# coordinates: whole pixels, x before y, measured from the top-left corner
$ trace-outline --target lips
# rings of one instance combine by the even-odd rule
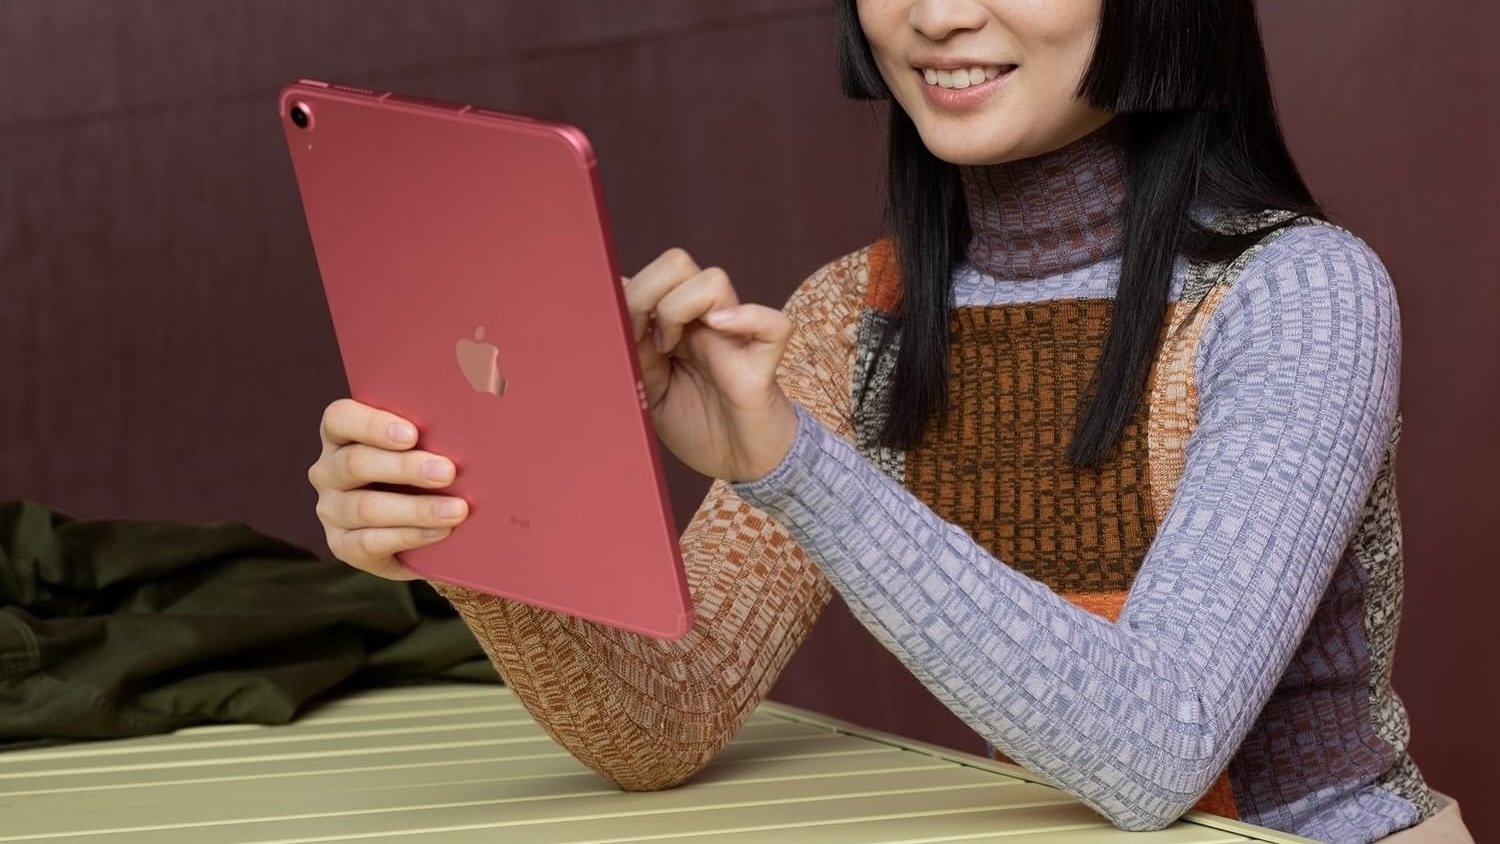
[[[978,107],[1003,86],[1014,76],[1015,65],[968,65],[951,68],[928,67],[915,67],[912,71],[918,75],[921,89],[928,103],[944,111],[962,113]]]

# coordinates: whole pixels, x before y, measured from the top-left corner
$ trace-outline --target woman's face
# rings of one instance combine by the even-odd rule
[[[1094,108],[1075,94],[1093,51],[1102,0],[857,0],[858,17],[883,79],[901,108],[910,116],[928,149],[939,158],[956,164],[993,164],[1035,156],[1060,148],[1108,123],[1113,114]]]

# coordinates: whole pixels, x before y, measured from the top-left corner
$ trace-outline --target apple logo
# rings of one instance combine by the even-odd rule
[[[498,349],[494,344],[483,342],[485,330],[482,325],[476,329],[473,341],[463,337],[457,341],[456,354],[459,366],[465,378],[475,391],[503,396],[507,382],[498,369]]]

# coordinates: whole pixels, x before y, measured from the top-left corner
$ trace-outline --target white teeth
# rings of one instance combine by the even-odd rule
[[[946,88],[961,89],[997,78],[1002,72],[1001,66],[977,66],[968,68],[953,70],[923,68],[922,73],[927,84]]]

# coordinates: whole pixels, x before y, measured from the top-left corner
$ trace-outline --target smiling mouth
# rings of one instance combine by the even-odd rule
[[[969,67],[946,69],[915,67],[917,72],[929,86],[951,89],[963,89],[993,80],[1014,70],[1017,66],[1012,64],[1002,65],[977,65]]]

